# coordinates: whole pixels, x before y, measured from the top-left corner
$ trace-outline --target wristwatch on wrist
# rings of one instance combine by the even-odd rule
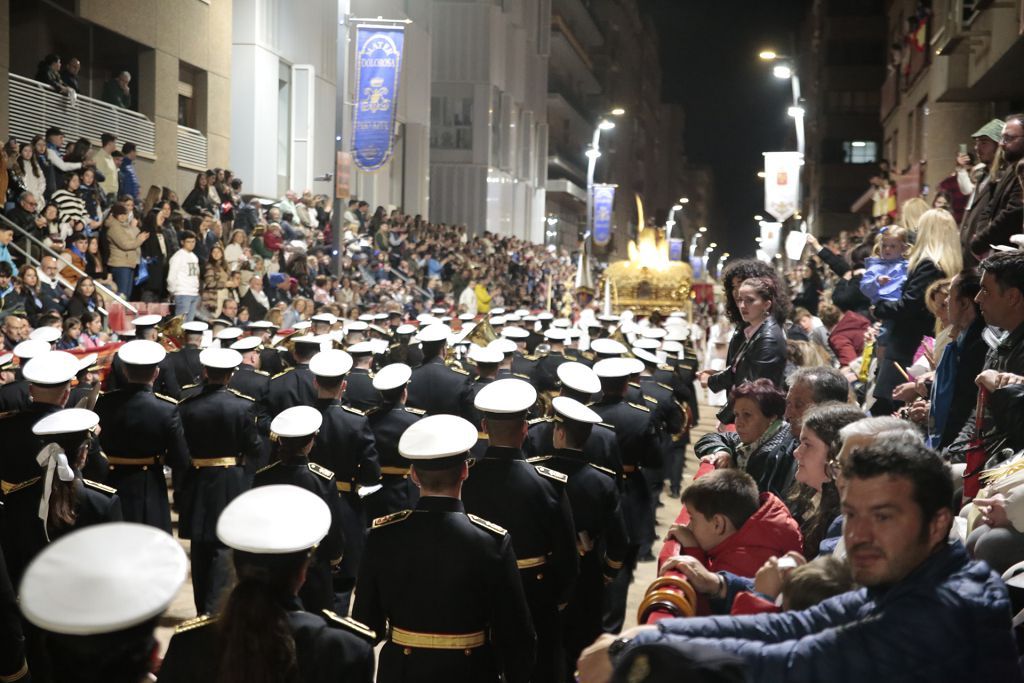
[[[626,637],[618,637],[608,646],[608,654],[613,664],[616,664],[619,657],[626,646],[630,643],[631,639]]]

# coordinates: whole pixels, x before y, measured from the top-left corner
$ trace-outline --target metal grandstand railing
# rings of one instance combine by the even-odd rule
[[[155,157],[155,123],[142,114],[79,94],[72,98],[56,92],[43,83],[15,74],[9,74],[9,133],[21,140],[29,140],[35,135],[43,133],[49,126],[59,126],[69,140],[84,136],[97,145],[103,133],[113,133],[121,141],[134,143],[139,153],[148,157]]]
[[[206,137],[198,130],[179,125],[177,131],[177,145],[178,165],[196,170],[205,170],[208,166],[208,142]]]
[[[76,266],[60,253],[53,250],[44,243],[4,216],[0,214],[0,222],[11,226],[17,235],[24,238],[38,247],[42,253],[55,257],[59,262],[69,267],[81,277],[90,277],[87,273]],[[117,302],[133,313],[138,313],[138,309],[125,299],[101,283],[94,280],[95,287],[105,296]],[[23,256],[28,263],[38,268],[40,264],[39,260],[26,250],[13,241],[8,246]],[[74,286],[58,274],[56,279],[64,286],[73,290]],[[102,314],[107,315],[107,311],[101,307]]]

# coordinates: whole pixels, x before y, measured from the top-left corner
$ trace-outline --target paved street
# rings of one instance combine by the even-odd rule
[[[182,621],[195,616],[191,584],[188,580],[162,620],[156,634],[164,650],[176,625]],[[656,562],[647,562],[639,565],[635,574],[635,580],[630,590],[627,608],[627,625],[632,625],[636,617],[636,612],[647,586],[656,576]],[[664,537],[668,527],[675,519],[681,506],[677,499],[669,499],[666,492],[662,498],[664,506],[658,509],[658,538]],[[714,409],[702,404],[701,409],[701,420],[691,434],[691,442],[715,428]],[[692,449],[687,448],[686,474],[689,478],[696,470]],[[189,541],[182,541],[183,546],[188,550]],[[655,555],[660,549],[660,544],[655,545]]]

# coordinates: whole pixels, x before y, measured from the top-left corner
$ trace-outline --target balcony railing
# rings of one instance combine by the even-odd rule
[[[208,142],[206,137],[198,130],[179,125],[177,132],[177,153],[179,166],[199,171],[208,169]]]
[[[30,140],[34,135],[43,134],[49,126],[59,126],[69,142],[83,136],[98,145],[103,133],[113,133],[122,142],[133,142],[142,156],[155,157],[155,124],[142,114],[115,106],[80,94],[73,98],[57,93],[43,83],[15,74],[9,74],[9,132],[20,140]]]

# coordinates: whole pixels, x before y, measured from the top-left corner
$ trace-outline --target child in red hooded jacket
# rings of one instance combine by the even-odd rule
[[[732,600],[724,572],[743,577],[753,577],[768,559],[802,551],[802,538],[798,524],[782,501],[771,493],[759,493],[755,480],[743,471],[731,468],[712,471],[696,480],[683,492],[681,499],[690,519],[689,525],[672,527],[669,537],[681,546],[681,554],[670,558],[662,565],[661,574],[674,571],[683,574],[701,597],[696,614],[727,613]],[[651,623],[669,615],[656,613],[647,622]]]

